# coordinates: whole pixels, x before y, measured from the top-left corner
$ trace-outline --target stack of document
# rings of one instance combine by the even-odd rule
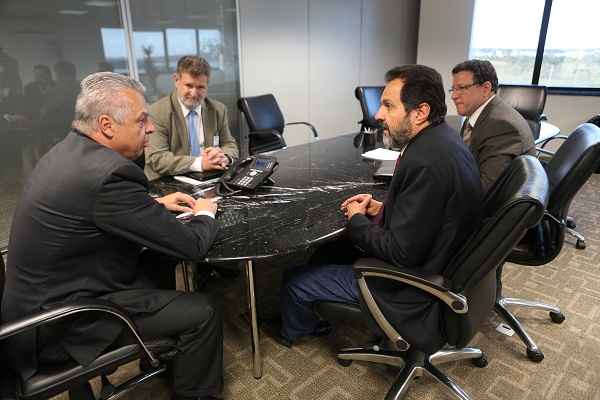
[[[395,161],[400,156],[400,152],[387,149],[383,148],[379,148],[366,152],[361,155],[363,158],[380,161]]]

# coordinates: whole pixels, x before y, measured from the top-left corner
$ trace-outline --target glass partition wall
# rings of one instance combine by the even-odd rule
[[[208,95],[225,103],[229,107],[230,128],[239,141],[239,125],[235,102],[239,96],[238,50],[235,0],[58,0],[54,1],[24,0],[2,0],[0,6],[0,152],[0,250],[8,244],[11,219],[25,181],[39,159],[52,146],[63,138],[69,130],[80,80],[91,73],[99,71],[113,71],[140,79],[147,88],[147,98],[150,103],[170,93],[173,87],[172,77],[178,58],[183,55],[196,54],[205,57],[213,68]]]

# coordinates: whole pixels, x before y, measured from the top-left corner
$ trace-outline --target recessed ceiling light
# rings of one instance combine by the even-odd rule
[[[88,11],[84,10],[73,10],[65,9],[67,10],[62,10],[58,11],[59,14],[68,15],[82,15],[87,14]]]
[[[113,7],[117,5],[116,1],[110,0],[89,0],[84,2],[85,5],[95,7]]]

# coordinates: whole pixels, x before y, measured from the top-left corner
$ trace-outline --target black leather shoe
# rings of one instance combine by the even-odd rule
[[[329,335],[332,331],[332,326],[328,321],[324,320],[319,320],[314,330],[311,334],[313,336],[317,336],[317,337]]]
[[[276,332],[276,333],[272,335],[273,340],[277,343],[283,346],[291,349],[297,342],[289,339],[283,336],[282,336],[280,332]]]
[[[291,348],[296,344],[297,344],[297,340],[292,340],[285,337],[281,334],[281,320],[279,323],[275,323],[275,329],[272,335],[273,340],[284,347]],[[319,337],[328,335],[332,332],[332,328],[331,324],[327,321],[323,320],[319,320],[316,327],[310,335],[312,336]]]

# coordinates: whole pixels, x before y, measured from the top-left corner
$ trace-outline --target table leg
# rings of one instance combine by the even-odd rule
[[[254,273],[253,264],[251,260],[244,261],[244,266],[246,278],[248,307],[250,319],[250,328],[253,359],[253,374],[256,379],[260,379],[262,376],[262,360],[260,351],[259,336],[256,307]]]

